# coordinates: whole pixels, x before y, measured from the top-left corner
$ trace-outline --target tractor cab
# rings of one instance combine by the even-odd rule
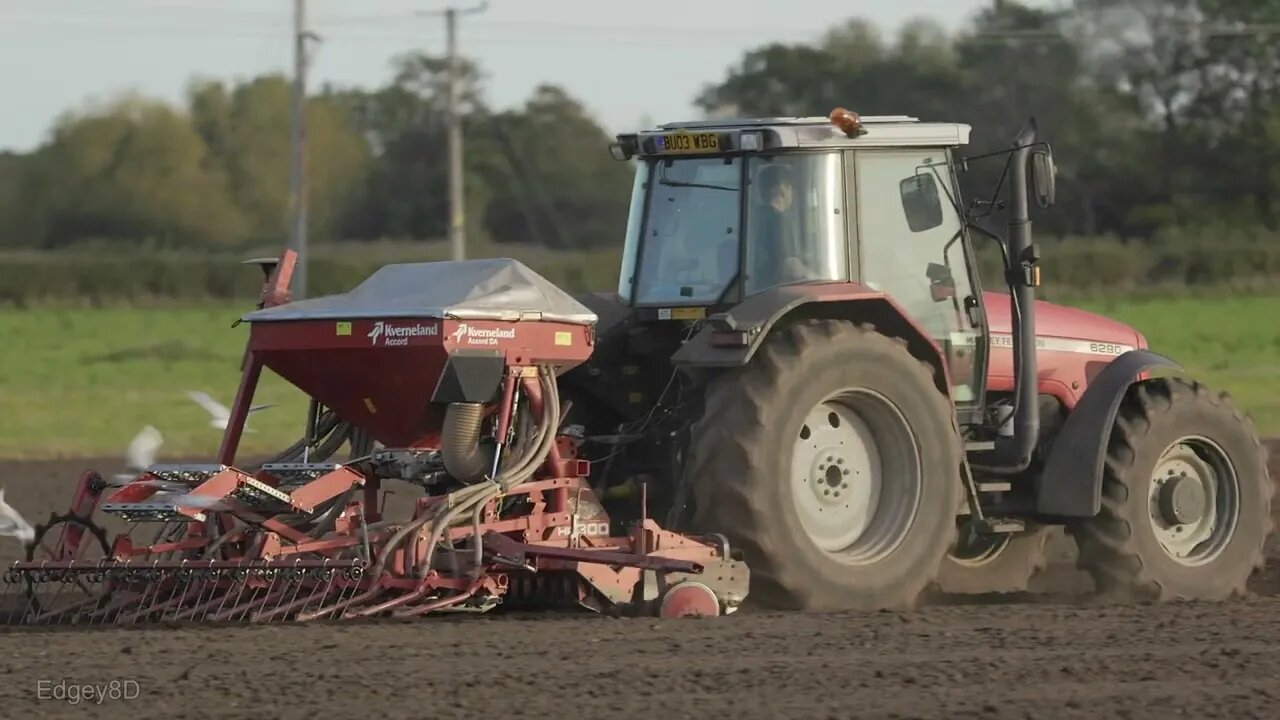
[[[970,126],[954,123],[925,123],[906,116],[864,117],[840,110],[830,117],[703,121],[664,125],[655,130],[620,136],[610,149],[616,159],[637,161],[617,294],[644,320],[696,320],[736,305],[765,291],[794,284],[853,283],[887,294],[949,355],[954,398],[960,406],[980,404],[983,349],[982,303],[959,202],[951,151],[968,142]]]

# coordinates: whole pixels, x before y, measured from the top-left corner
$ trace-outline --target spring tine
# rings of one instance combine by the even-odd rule
[[[148,580],[141,593],[128,608],[121,608],[119,613],[115,615],[112,621],[116,624],[132,624],[144,621],[149,616],[151,607],[155,604],[155,600],[160,592],[161,586],[157,578],[153,575]]]
[[[305,607],[311,598],[310,594],[300,600],[297,597],[302,587],[302,583],[297,583],[293,589],[292,595],[286,592],[270,603],[270,607],[265,606],[257,611],[252,618],[254,622],[271,622],[277,620],[287,620],[295,610]]]
[[[121,610],[137,599],[138,595],[136,592],[125,590],[115,595],[112,600],[88,615],[90,623],[106,624],[107,620],[113,613]]]
[[[162,580],[155,567],[158,561],[153,561],[153,565],[149,572],[147,580],[142,592],[134,604],[134,608],[128,611],[123,611],[115,617],[114,622],[118,624],[130,624],[142,621],[150,614],[151,608],[160,594],[163,586]]]
[[[211,616],[211,620],[217,622],[226,621],[243,617],[253,610],[277,599],[282,593],[255,590],[256,596],[246,602],[234,606]]]
[[[206,592],[194,605],[175,615],[175,620],[198,616],[201,621],[215,605],[219,610],[223,607],[232,590],[244,587],[234,581],[234,575],[226,574],[212,570],[204,570],[204,582],[206,586]]]
[[[337,601],[343,601],[355,597],[360,591],[361,585],[358,579],[354,579],[347,577],[343,577],[344,582],[340,585],[338,594]]]
[[[250,621],[255,622],[270,622],[277,619],[284,619],[295,610],[304,609],[314,597],[316,592],[314,587],[309,588],[309,594],[300,600],[297,597],[306,583],[302,578],[297,578],[295,584],[292,595],[286,600],[282,595],[279,602],[274,604],[273,607],[261,609],[252,614]],[[298,561],[294,561],[296,569]]]
[[[193,603],[197,605],[203,602],[209,585],[202,575],[196,574],[202,571],[193,571],[188,589],[180,597],[179,601],[169,603],[169,608],[162,608],[158,620],[162,622],[170,622],[175,620],[177,615]]]
[[[209,615],[209,610],[215,607],[220,610],[224,607],[231,592],[231,588],[227,588],[223,593],[221,585],[222,577],[218,571],[206,570],[205,582],[208,588],[208,596],[197,600],[195,604],[182,609],[174,613],[172,620],[177,621],[190,620],[199,616],[199,620],[203,620]],[[243,591],[243,584],[238,585]]]
[[[250,587],[246,578],[241,578],[232,573],[231,578],[232,584],[223,595],[221,601],[218,605],[217,609],[212,611],[212,615],[217,615],[223,612],[226,608],[229,600],[233,607],[241,603],[245,593]],[[207,612],[202,616],[202,620],[208,617],[211,613]],[[232,589],[235,593],[234,601],[232,600]]]
[[[308,599],[308,603],[299,610],[302,612],[308,612],[323,605],[325,599],[334,594],[335,586],[339,576],[337,570],[325,567],[324,572],[324,576],[321,583],[317,583],[317,588]],[[341,600],[345,588],[338,586],[339,596]],[[317,600],[314,608],[311,607],[310,600]]]
[[[306,578],[304,577],[296,577],[297,565],[299,561],[295,559],[294,571],[295,569],[295,576],[292,581],[294,585],[293,592],[287,602],[282,603],[286,605],[292,605],[297,602],[297,598],[303,587],[307,585]],[[305,605],[305,598],[302,604]]]
[[[129,614],[123,614],[117,618],[117,624],[127,624],[136,622],[145,617],[158,613],[160,617],[156,620],[163,619],[166,611],[172,607],[179,608],[200,588],[187,581],[178,580],[176,584],[171,588],[165,600]]]
[[[44,582],[37,582],[35,599],[38,604],[38,610],[42,619],[42,624],[56,620],[65,588],[60,579],[46,577]]]
[[[325,617],[337,611],[344,610],[348,607],[362,603],[376,597],[382,588],[380,584],[375,580],[366,592],[346,598],[341,598],[331,604],[306,613],[301,613],[294,618],[300,622],[307,622]]]

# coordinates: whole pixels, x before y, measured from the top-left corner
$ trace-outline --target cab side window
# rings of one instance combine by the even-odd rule
[[[981,334],[978,328],[972,328],[964,310],[964,300],[973,294],[966,254],[960,234],[962,224],[942,185],[949,176],[944,149],[859,151],[855,157],[862,282],[888,294],[936,340],[948,357],[955,400],[959,405],[976,400],[974,353]]]

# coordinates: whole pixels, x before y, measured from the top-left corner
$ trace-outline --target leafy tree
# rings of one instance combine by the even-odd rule
[[[64,116],[55,127],[50,141],[33,155],[25,180],[32,193],[24,199],[38,218],[30,225],[40,247],[55,247],[86,239],[131,240],[145,239],[163,247],[235,243],[244,231],[244,219],[227,195],[225,178],[216,170],[200,137],[181,113],[164,104],[128,96],[97,110]]]
[[[632,167],[614,160],[605,149],[611,138],[587,113],[581,104],[557,86],[543,85],[537,88],[522,110],[493,116],[486,125],[499,150],[486,175],[495,191],[485,211],[485,226],[493,240],[501,242],[533,242],[559,248],[581,248],[618,243],[626,223]]]
[[[376,157],[365,185],[346,221],[347,236],[362,239],[386,237],[444,238],[448,231],[447,103],[447,62],[442,58],[413,53],[396,57],[392,82],[374,91],[328,89],[325,96],[345,107]],[[476,64],[464,61],[462,71],[463,83],[460,93],[464,114],[464,131],[468,135],[464,157],[468,207],[484,207],[484,191],[475,180],[475,166],[484,164],[484,142],[473,139],[468,129],[479,100],[482,76]]]
[[[279,242],[286,235],[292,213],[290,189],[292,85],[286,78],[277,75],[261,77],[229,88],[218,82],[201,82],[188,91],[192,123],[203,138],[217,167],[227,177],[230,195],[249,223],[250,240]],[[341,226],[366,178],[370,159],[370,150],[344,106],[322,97],[307,100],[308,224],[310,234],[323,239],[335,239],[341,236]]]

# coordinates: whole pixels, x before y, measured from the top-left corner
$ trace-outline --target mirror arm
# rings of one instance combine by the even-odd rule
[[[1005,242],[1002,238],[970,221],[966,221],[966,227],[971,230],[995,242],[1001,253],[1003,266],[1006,271],[1011,269],[1009,256]]]

